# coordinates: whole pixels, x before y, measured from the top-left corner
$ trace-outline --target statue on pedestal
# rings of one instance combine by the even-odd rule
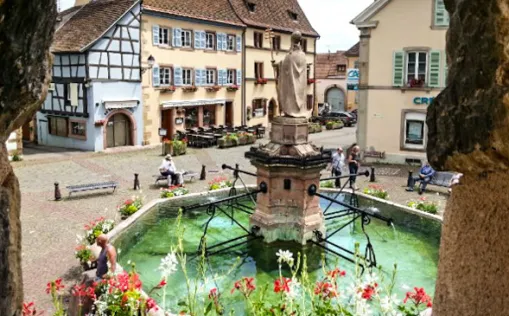
[[[310,118],[312,110],[307,110],[307,65],[306,56],[301,47],[301,40],[302,36],[300,32],[296,31],[291,35],[292,47],[285,59],[277,64],[273,59],[272,64],[276,71],[277,91],[278,98],[280,109],[285,116],[299,118]]]

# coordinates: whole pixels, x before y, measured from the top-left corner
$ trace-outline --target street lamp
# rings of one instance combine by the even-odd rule
[[[151,55],[150,55],[147,60],[147,62],[148,66],[146,67],[141,67],[141,72],[142,74],[146,72],[146,70],[151,69],[152,69],[155,63],[155,58]]]

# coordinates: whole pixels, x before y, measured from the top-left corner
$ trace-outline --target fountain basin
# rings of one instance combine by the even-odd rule
[[[428,293],[433,293],[436,275],[441,227],[441,222],[438,217],[424,215],[411,209],[360,196],[359,201],[360,208],[371,207],[377,208],[381,214],[392,219],[397,231],[374,219],[365,227],[375,251],[378,263],[388,275],[392,272],[393,263],[398,263],[397,285],[394,291],[401,297],[406,291],[402,285],[424,287]],[[126,267],[130,261],[135,263],[146,290],[159,283],[161,277],[157,270],[160,260],[169,252],[176,239],[175,225],[179,207],[205,202],[215,199],[228,196],[228,189],[202,194],[193,194],[176,198],[153,201],[133,216],[119,225],[110,235],[113,244],[120,250],[119,261],[122,266]],[[204,285],[202,294],[206,295],[211,288],[217,287],[222,291],[228,292],[235,281],[245,276],[255,277],[257,284],[270,284],[278,275],[278,270],[276,253],[279,249],[305,252],[308,257],[308,266],[311,271],[311,277],[318,279],[322,277],[321,260],[321,249],[312,245],[306,245],[300,248],[291,243],[285,242],[264,243],[262,239],[254,241],[209,258],[209,283]],[[210,217],[203,208],[185,214],[182,219],[182,224],[186,227],[184,247],[189,256],[196,251],[203,233],[203,227]],[[224,216],[219,216],[209,223],[207,240],[209,246],[246,233],[239,227],[232,224],[232,220]],[[334,236],[331,241],[352,251],[358,242],[362,253],[367,243],[359,223],[355,222]],[[183,273],[179,271],[170,277],[166,297],[167,307],[179,302],[186,290]],[[329,269],[338,266],[349,275],[353,275],[354,268],[353,264],[327,252],[325,263]],[[225,274],[238,259],[242,264],[226,278],[214,281],[211,276]],[[326,222],[327,231],[331,232],[345,223],[345,218]],[[187,265],[191,278],[198,277],[197,268],[198,260],[190,260]],[[249,215],[244,213],[236,212],[234,216],[236,220],[248,227]],[[329,202],[320,199],[321,210],[326,210]],[[335,195],[333,190],[322,190],[321,193]],[[340,197],[346,202],[350,199],[348,194],[344,194]],[[332,205],[329,211],[340,210],[340,206]]]

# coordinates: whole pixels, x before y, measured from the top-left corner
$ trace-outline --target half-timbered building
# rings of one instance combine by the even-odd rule
[[[39,144],[95,151],[100,151],[111,147],[141,145],[143,141],[143,110],[141,94],[140,37],[141,9],[140,0],[97,0],[80,6],[71,16],[58,27],[52,47],[54,58],[52,83],[46,100],[41,109],[37,114],[38,140]]]

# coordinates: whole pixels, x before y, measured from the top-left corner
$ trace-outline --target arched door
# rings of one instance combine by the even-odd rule
[[[340,89],[335,87],[330,89],[327,92],[326,99],[331,108],[331,111],[344,111],[345,109],[345,97],[344,92]]]
[[[126,146],[132,145],[131,138],[131,123],[129,119],[126,115],[121,113],[118,113],[109,118],[107,125],[107,148],[115,147]]]
[[[269,102],[268,116],[269,122],[273,122],[272,121],[275,115],[276,116],[277,116],[276,111],[276,101],[274,99],[270,99],[272,100]]]

